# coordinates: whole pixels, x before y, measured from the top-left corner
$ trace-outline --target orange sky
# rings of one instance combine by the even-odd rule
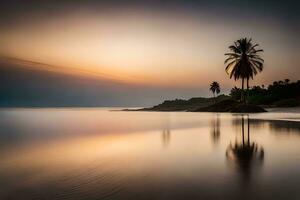
[[[247,23],[242,23],[237,19],[222,19],[208,14],[181,12],[183,13],[125,9],[120,12],[116,10],[111,10],[104,13],[84,9],[76,10],[58,14],[50,17],[35,13],[28,15],[26,19],[13,25],[10,29],[2,28],[0,42],[1,55],[47,64],[55,66],[53,70],[63,73],[67,72],[89,76],[96,76],[117,81],[140,85],[183,87],[191,88],[206,87],[211,81],[216,80],[226,87],[230,87],[236,84],[233,80],[229,80],[224,70],[224,54],[231,43],[243,36],[253,37],[254,41],[260,44],[265,51],[262,56],[266,60],[264,72],[256,78],[256,83],[269,83],[276,79],[289,78],[293,80],[299,78],[299,70],[295,67],[295,63],[299,63],[299,59],[293,46],[287,42],[289,35],[284,33],[280,23],[275,22],[267,18],[258,21],[256,18],[246,18]],[[39,67],[37,64],[30,67]],[[285,70],[281,70],[284,65]]]

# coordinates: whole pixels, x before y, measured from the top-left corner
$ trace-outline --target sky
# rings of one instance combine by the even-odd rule
[[[198,96],[210,96],[208,88],[211,81],[219,81],[223,93],[227,93],[234,86],[240,86],[240,82],[229,79],[224,69],[224,53],[228,52],[228,46],[241,37],[249,37],[265,51],[261,54],[265,61],[264,71],[249,84],[269,84],[276,80],[288,78],[292,80],[300,80],[299,55],[300,16],[299,12],[300,4],[295,0],[280,1],[262,0],[242,1],[234,0],[186,1],[174,0],[148,0],[130,1],[120,0],[102,1],[88,0],[84,1],[68,0],[29,0],[25,2],[20,0],[1,1],[0,12],[0,76],[2,84],[0,86],[0,105],[55,106],[63,105],[78,106],[147,106],[154,105],[166,99],[187,98]]]

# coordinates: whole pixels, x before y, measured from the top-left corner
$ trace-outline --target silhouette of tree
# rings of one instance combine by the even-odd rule
[[[241,101],[245,102],[244,89],[244,81],[246,78],[247,84],[247,92],[249,88],[249,78],[253,79],[255,75],[263,70],[263,64],[264,60],[262,59],[258,53],[264,51],[261,49],[255,49],[260,45],[256,44],[254,44],[253,45],[251,37],[250,39],[246,38],[242,38],[234,42],[234,45],[229,46],[230,53],[227,53],[224,55],[229,57],[225,60],[226,67],[225,69],[226,73],[230,75],[230,78],[234,77],[235,80],[242,79],[242,90]]]
[[[284,81],[286,85],[289,84],[290,80],[291,79],[285,79]]]
[[[264,85],[260,86],[254,86],[249,89],[248,94],[247,102],[252,104],[259,105],[265,105],[286,106],[288,107],[300,105],[299,96],[300,98],[300,81],[292,82],[288,79],[287,79],[279,81],[275,81],[271,84],[267,86]],[[242,90],[236,87],[235,87],[231,89],[230,94],[231,97],[236,100],[241,99],[240,96],[241,97]]]
[[[210,86],[210,91],[212,91],[212,92],[215,100],[216,96],[215,98],[215,93],[218,94],[220,93],[220,86],[218,82],[215,81],[211,83]]]
[[[230,95],[233,99],[237,100],[241,99],[241,89],[240,89],[235,86],[235,87],[231,89],[230,94]]]

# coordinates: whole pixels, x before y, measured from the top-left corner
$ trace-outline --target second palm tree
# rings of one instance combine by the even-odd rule
[[[216,98],[215,94],[217,94],[217,96],[220,92],[220,86],[218,82],[215,81],[211,83],[210,88],[210,92],[211,90],[214,96],[214,100],[216,104]]]

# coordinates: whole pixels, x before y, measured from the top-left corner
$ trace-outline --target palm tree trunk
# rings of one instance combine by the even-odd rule
[[[249,77],[247,77],[247,96],[246,103],[248,103],[249,95]]]
[[[216,103],[216,100],[215,93],[213,93],[214,95],[214,103]]]
[[[244,78],[242,78],[242,87],[241,96],[241,100],[244,104],[245,101],[244,92]]]
[[[247,78],[247,91],[249,88],[249,78]]]

